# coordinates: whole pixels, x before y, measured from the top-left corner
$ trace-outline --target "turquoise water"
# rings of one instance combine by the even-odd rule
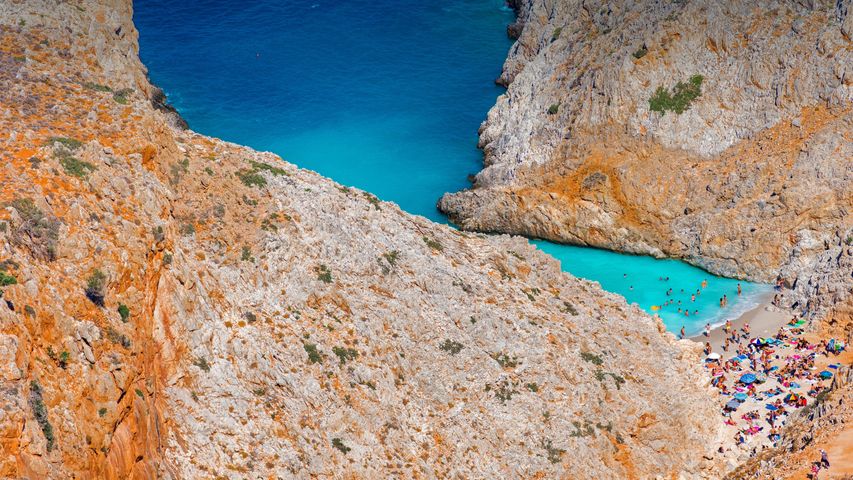
[[[466,175],[480,170],[483,155],[476,148],[478,126],[503,89],[493,84],[511,43],[504,32],[514,15],[501,0],[365,0],[251,1],[238,4],[221,0],[185,2],[146,0],[134,2],[136,25],[140,32],[141,56],[151,75],[195,131],[276,153],[302,167],[312,169],[343,184],[365,189],[412,212],[439,222],[447,222],[434,206],[441,194],[467,187]],[[576,275],[601,282],[602,286],[646,307],[666,299],[657,276],[670,276],[673,286],[696,289],[704,277],[709,280],[709,304],[715,287],[729,292],[731,312],[746,305],[735,301],[734,281],[720,279],[677,261],[658,262],[652,259],[538,242],[539,247],[561,260],[564,269]],[[697,316],[684,318],[664,308],[662,316],[670,329],[698,330],[707,321],[720,320],[720,309],[706,303],[702,294]],[[743,284],[750,294],[759,287]]]

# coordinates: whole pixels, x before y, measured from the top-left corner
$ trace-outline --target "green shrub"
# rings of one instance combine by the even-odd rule
[[[199,368],[205,372],[209,372],[211,367],[206,358],[202,357],[198,357],[192,364]]]
[[[441,344],[440,344],[438,348],[443,351],[450,353],[451,355],[455,355],[459,353],[464,347],[464,345],[458,342],[447,339]]]
[[[103,407],[98,410],[99,417],[103,417],[105,416],[107,412],[107,408]]]
[[[556,103],[549,106],[547,113],[550,115],[554,115],[558,113],[560,105],[560,103]]]
[[[543,441],[542,447],[546,450],[546,455],[549,461],[554,464],[560,463],[562,456],[567,450],[554,447],[551,440],[547,439],[548,440]]]
[[[594,365],[599,366],[603,364],[603,360],[601,357],[590,352],[581,352],[582,359]]]
[[[171,264],[173,260],[173,255],[170,253],[166,252],[163,256],[163,265],[166,266],[171,265]]]
[[[83,143],[79,140],[73,138],[65,137],[53,136],[55,137],[49,137],[45,144],[46,145],[50,145],[58,143],[69,150],[74,151],[82,147]]]
[[[635,59],[639,59],[643,57],[648,53],[648,49],[644,44],[643,46],[632,54]]]
[[[8,274],[4,271],[0,269],[0,287],[3,287],[17,284],[17,280],[15,276]]]
[[[77,178],[84,178],[91,172],[95,171],[96,167],[92,164],[78,159],[70,155],[64,155],[59,158],[59,161],[66,173]]]
[[[426,245],[430,248],[437,251],[443,251],[443,247],[441,243],[438,241],[425,236],[422,238]]]
[[[345,364],[347,361],[351,361],[357,358],[358,354],[357,350],[351,348],[339,347],[333,347],[333,353],[338,357],[341,364]]]
[[[67,366],[70,360],[70,353],[67,351],[62,351],[59,356],[58,359],[58,364],[60,368],[65,369]]]
[[[128,99],[129,95],[133,92],[133,89],[128,88],[124,88],[115,92],[113,96],[114,101],[120,104],[125,105],[128,103]]]
[[[130,311],[129,307],[122,303],[120,303],[117,309],[123,323],[127,323],[130,317]]]
[[[539,387],[537,383],[527,383],[525,387],[529,389],[528,390],[534,393],[537,393],[539,389]]]
[[[322,356],[318,350],[316,344],[303,343],[303,347],[308,356],[309,363],[313,364],[322,362]]]
[[[86,296],[96,305],[102,307],[104,304],[104,300],[106,292],[106,287],[107,277],[103,272],[96,268],[87,279],[87,285],[85,291]]]
[[[347,447],[340,438],[334,438],[333,437],[332,442],[333,447],[337,449],[346,455],[350,450],[351,452],[351,448]]]
[[[381,204],[380,200],[374,195],[368,192],[363,192],[363,196],[368,200],[368,202],[372,204],[375,210],[381,210],[380,204]]]
[[[43,392],[41,387],[37,380],[33,380],[30,385],[30,393],[29,402],[37,422],[41,428],[47,442],[47,451],[52,451],[55,444],[55,439],[51,423],[49,422],[47,410],[43,400]]]
[[[332,283],[333,279],[332,274],[328,267],[322,264],[314,268],[317,275],[317,279],[325,283]]]
[[[552,42],[558,39],[561,34],[562,30],[562,27],[558,27],[554,29],[552,33],[551,40]]]
[[[687,110],[695,99],[701,95],[701,87],[704,77],[701,75],[692,75],[687,83],[679,82],[673,87],[671,94],[669,89],[662,87],[658,87],[655,93],[649,100],[649,110],[663,113],[670,111],[680,114]]]
[[[261,175],[255,172],[243,170],[237,171],[237,176],[245,186],[250,187],[263,187],[267,185],[266,179]]]
[[[87,89],[100,92],[111,92],[112,90],[110,87],[91,82],[82,82],[82,86]]]
[[[31,198],[17,198],[4,205],[13,207],[18,213],[22,222],[10,231],[10,239],[13,244],[27,248],[33,257],[49,261],[55,260],[59,234],[60,223],[57,219],[48,218],[35,204]]]
[[[136,388],[135,391],[135,393],[138,397],[143,398],[144,398],[144,393],[138,388]]]
[[[498,362],[501,367],[506,368],[513,368],[520,364],[519,363],[517,356],[510,356],[504,353],[499,353],[497,354],[491,354],[492,358],[497,362]]]
[[[126,348],[131,348],[131,340],[126,336],[117,331],[111,327],[108,327],[106,334],[108,339],[113,343],[118,344]]]

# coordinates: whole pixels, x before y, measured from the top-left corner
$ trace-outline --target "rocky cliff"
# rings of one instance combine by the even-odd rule
[[[598,2],[571,0],[522,0],[514,3],[520,19],[509,29],[517,38],[498,82],[510,85],[480,129],[480,144],[485,153],[485,165],[471,189],[443,196],[438,206],[464,229],[518,233],[563,242],[645,254],[679,257],[718,274],[769,282],[779,277],[799,289],[811,284],[811,293],[833,290],[835,295],[818,300],[798,294],[798,306],[850,296],[853,285],[849,272],[837,268],[820,273],[814,270],[831,266],[829,251],[849,250],[853,191],[853,5],[850,1],[676,1]]]
[[[656,320],[594,285],[571,277],[522,239],[465,234],[402,212],[396,206],[298,168],[274,156],[177,128],[172,114],[158,110],[163,98],[148,82],[140,62],[130,0],[14,1],[0,3],[0,291],[0,409],[0,476],[14,478],[557,478],[717,477],[724,463],[710,453],[722,440],[712,418],[716,410],[691,342],[676,342]]]

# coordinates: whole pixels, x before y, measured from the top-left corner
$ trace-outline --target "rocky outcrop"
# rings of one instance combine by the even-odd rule
[[[480,145],[485,153],[485,166],[469,190],[443,196],[438,206],[464,229],[523,234],[563,242],[658,256],[679,257],[718,274],[761,281],[774,281],[783,267],[816,265],[826,246],[837,243],[838,230],[849,230],[853,180],[853,45],[850,38],[851,2],[744,1],[607,2],[526,0],[517,7],[524,29],[510,52],[500,82],[511,83],[480,129]],[[787,283],[808,283],[811,271],[785,268]]]
[[[593,284],[562,274],[557,263],[518,238],[470,235],[409,215],[367,193],[345,187],[263,153],[177,128],[173,114],[156,110],[149,99],[157,97],[139,61],[130,1],[32,1],[0,4],[0,218],[0,409],[0,476],[16,478],[302,478],[324,477],[609,478],[717,478],[724,465],[709,451],[724,441],[711,418],[716,410],[692,343],[675,341],[656,320]]]

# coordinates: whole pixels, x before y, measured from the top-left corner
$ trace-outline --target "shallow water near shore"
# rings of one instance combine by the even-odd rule
[[[406,211],[446,223],[434,204],[443,193],[467,187],[466,175],[480,170],[483,156],[476,148],[478,126],[503,89],[494,84],[511,43],[504,30],[514,17],[502,0],[450,0],[427,2],[410,0],[249,2],[238,7],[222,0],[187,2],[145,0],[134,2],[136,25],[140,32],[141,56],[154,82],[160,86],[195,131],[259,149],[272,151],[301,167],[311,169],[344,184],[368,190],[384,200],[393,201]],[[691,309],[690,318],[678,313],[676,304],[657,311],[672,332],[684,326],[689,333],[699,331],[706,322],[717,323],[752,308],[768,287],[741,282],[745,293],[738,298],[735,280],[720,278],[679,261],[654,259],[536,241],[537,247],[559,259],[565,271],[594,281],[648,310],[672,297]],[[709,285],[694,302],[679,291],[694,292],[706,278]],[[730,300],[727,309],[719,309],[718,300],[725,293]],[[674,296],[664,294],[672,286]]]

